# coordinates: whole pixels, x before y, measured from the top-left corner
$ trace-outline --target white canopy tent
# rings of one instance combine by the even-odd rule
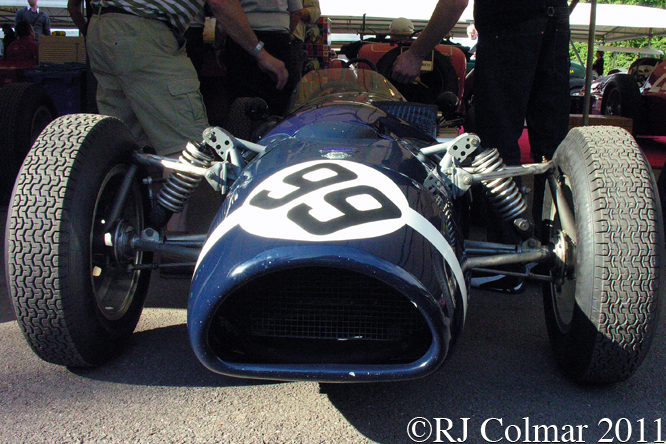
[[[322,14],[332,19],[332,32],[337,35],[356,35],[363,31],[367,34],[386,33],[393,18],[406,17],[413,21],[416,29],[422,29],[426,24],[438,0],[424,0],[413,2],[391,2],[383,0],[320,0]],[[596,15],[596,41],[607,43],[640,37],[666,35],[666,10],[632,5],[598,4]],[[586,41],[589,35],[590,23],[590,3],[579,3],[571,16],[572,37],[576,41]],[[51,17],[52,27],[61,28],[75,28],[66,10],[67,0],[39,0],[39,4]],[[17,10],[21,7],[27,6],[27,1],[17,0],[0,0],[0,24],[12,23]],[[470,3],[452,33],[453,37],[465,38],[467,25],[473,21],[473,0]]]
[[[598,4],[596,12],[596,40],[601,42],[608,43],[643,37],[666,36],[666,10],[658,8],[652,8],[643,6],[611,4]],[[574,10],[570,18],[573,41],[587,41],[590,25],[591,3],[579,3]]]
[[[331,18],[333,34],[386,33],[392,20],[398,17],[406,17],[413,21],[416,29],[422,29],[426,25],[437,2],[436,0],[431,0],[407,3],[399,2],[344,0],[320,0],[322,14]],[[596,40],[607,43],[641,37],[666,35],[666,10],[641,6],[612,4],[598,4],[596,14]],[[588,41],[590,27],[591,3],[578,3],[570,18],[573,41]],[[467,26],[473,21],[473,0],[470,3],[452,32],[452,37],[465,38]]]

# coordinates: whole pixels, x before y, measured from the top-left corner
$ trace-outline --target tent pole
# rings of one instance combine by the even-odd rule
[[[573,38],[570,37],[570,44],[579,63],[585,68],[585,64],[582,59],[579,52],[575,46],[574,43]]]
[[[587,127],[589,118],[589,111],[591,99],[592,66],[594,62],[594,49],[596,26],[596,16],[597,0],[591,0],[590,19],[590,27],[588,37],[588,44],[587,65],[585,81],[585,91],[583,113],[582,125]]]

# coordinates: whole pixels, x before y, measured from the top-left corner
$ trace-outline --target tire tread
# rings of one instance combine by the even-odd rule
[[[573,130],[571,143],[586,146],[586,169],[592,181],[591,186],[595,251],[594,256],[594,288],[599,290],[592,302],[591,320],[598,331],[587,369],[579,377],[582,382],[606,383],[624,380],[633,374],[645,357],[656,329],[660,305],[660,293],[662,286],[663,223],[655,183],[645,157],[629,133],[618,127],[586,127]],[[608,147],[612,147],[613,153],[608,153]]]
[[[77,324],[76,311],[68,310],[67,299],[62,295],[67,292],[66,284],[69,270],[68,257],[60,251],[68,248],[70,241],[65,230],[60,227],[67,224],[72,204],[68,199],[68,193],[76,184],[76,180],[89,150],[84,137],[95,125],[99,131],[112,122],[104,116],[75,114],[56,119],[44,130],[27,156],[18,178],[9,211],[6,252],[7,278],[18,323],[33,351],[44,360],[56,364],[71,366],[89,366],[94,364],[83,356],[71,334],[71,328]]]

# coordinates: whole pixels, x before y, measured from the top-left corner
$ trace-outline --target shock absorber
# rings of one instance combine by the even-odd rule
[[[186,172],[173,171],[170,175],[167,181],[160,190],[156,200],[159,205],[155,209],[153,216],[153,224],[160,227],[167,223],[173,213],[177,213],[182,211],[191,196],[204,177],[195,174]],[[205,144],[195,144],[189,141],[179,158],[180,163],[187,164],[203,168],[209,168],[214,160],[214,159],[208,148]]]
[[[517,223],[516,221],[519,217],[527,222],[527,218],[523,215],[527,208],[527,203],[517,186],[512,178],[502,178],[493,180],[483,181],[482,183],[493,206],[502,219],[514,223],[521,231],[525,231],[520,225],[521,221]],[[473,172],[477,174],[504,170],[506,166],[501,158],[497,149],[493,148],[484,150],[475,157],[472,163]]]

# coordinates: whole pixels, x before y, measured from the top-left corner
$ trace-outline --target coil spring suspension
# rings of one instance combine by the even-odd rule
[[[503,219],[510,222],[527,210],[527,203],[512,178],[504,178],[492,180],[482,182],[491,201],[495,209]],[[475,173],[482,173],[500,171],[506,167],[501,158],[497,149],[489,149],[483,151],[475,157],[472,163],[472,167]]]
[[[157,201],[161,206],[174,213],[181,212],[194,191],[202,180],[204,178],[195,174],[176,171],[172,172],[167,181],[161,188],[157,198]],[[214,159],[211,155],[207,153],[205,145],[198,146],[189,142],[179,158],[178,162],[204,168],[209,168]]]

